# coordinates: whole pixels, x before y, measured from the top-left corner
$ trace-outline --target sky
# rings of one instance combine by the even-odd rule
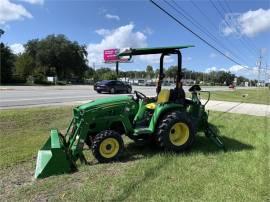
[[[104,64],[103,53],[104,49],[117,48],[122,50],[126,48],[161,47],[161,46],[194,45],[195,47],[182,50],[184,67],[195,71],[208,72],[212,70],[222,70],[227,71],[250,78],[258,78],[258,57],[262,55],[262,69],[259,76],[263,79],[270,71],[266,72],[265,68],[270,62],[270,0],[224,0],[220,1],[192,0],[183,1],[175,0],[154,0],[189,28],[227,56],[235,60],[239,65],[229,60],[178,24],[150,2],[146,0],[121,1],[117,0],[98,1],[90,0],[0,0],[0,28],[6,32],[1,37],[1,41],[10,46],[14,53],[18,54],[24,51],[23,45],[29,40],[37,38],[41,39],[50,34],[64,34],[71,40],[87,46],[89,65],[98,68],[105,66],[113,67],[113,65]],[[147,64],[152,65],[154,69],[158,68],[159,56],[153,55],[134,57],[131,63],[120,63],[120,70],[144,70]],[[176,64],[176,56],[168,56],[165,61],[167,67]]]

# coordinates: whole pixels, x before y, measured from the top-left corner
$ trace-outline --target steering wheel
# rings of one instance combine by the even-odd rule
[[[142,93],[138,91],[134,91],[135,95],[136,95],[137,99],[139,99],[143,100],[147,98],[147,96]]]

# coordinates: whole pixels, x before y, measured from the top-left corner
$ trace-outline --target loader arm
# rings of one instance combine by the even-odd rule
[[[138,103],[130,96],[119,96],[112,98],[105,98],[94,101],[88,103],[74,108],[73,111],[73,117],[68,127],[65,135],[63,135],[56,129],[52,129],[50,137],[42,148],[38,153],[35,178],[44,178],[53,175],[71,172],[77,170],[76,162],[79,158],[82,163],[86,162],[83,152],[84,145],[89,137],[90,138],[94,139],[95,135],[104,130],[109,129],[114,123],[122,125],[125,134],[133,133],[133,130],[131,122],[134,118],[138,108]]]

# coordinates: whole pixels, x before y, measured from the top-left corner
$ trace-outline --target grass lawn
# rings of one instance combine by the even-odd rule
[[[237,89],[237,86],[236,89],[227,91],[215,91],[211,92],[211,100],[229,101],[236,102],[253,103],[260,104],[270,104],[270,89],[268,88],[263,88],[243,89]],[[205,94],[203,92],[201,97],[206,98]]]
[[[60,108],[42,108],[11,110],[0,110],[0,126],[1,130],[0,137],[0,195],[1,201],[16,201],[20,200],[31,201],[47,200],[92,201],[202,201],[266,201],[270,199],[270,154],[270,133],[270,118],[215,112],[211,112],[210,122],[219,128],[228,150],[226,153],[217,149],[212,143],[201,134],[198,134],[196,141],[192,149],[188,152],[181,154],[164,153],[157,150],[138,146],[126,139],[126,150],[121,162],[109,164],[98,164],[89,151],[85,151],[90,165],[80,165],[77,173],[54,176],[41,180],[33,180],[37,152],[49,135],[49,129],[53,127],[65,129],[71,117],[71,108],[67,107]]]

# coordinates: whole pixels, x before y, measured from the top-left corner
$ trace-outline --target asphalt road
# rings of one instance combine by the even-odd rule
[[[98,94],[93,90],[93,86],[85,85],[73,85],[69,86],[45,86],[47,87],[39,86],[4,86],[0,87],[0,109],[16,108],[20,108],[38,106],[57,105],[61,105],[70,102],[76,102],[83,101],[92,100],[103,97],[115,96],[110,94]],[[155,96],[155,87],[133,86],[133,90],[136,90],[141,92],[148,96]],[[221,90],[225,91],[230,90],[228,87],[201,87],[205,90],[214,91]],[[185,85],[184,89],[187,91],[189,87]],[[174,88],[173,87],[164,87],[167,88]]]

